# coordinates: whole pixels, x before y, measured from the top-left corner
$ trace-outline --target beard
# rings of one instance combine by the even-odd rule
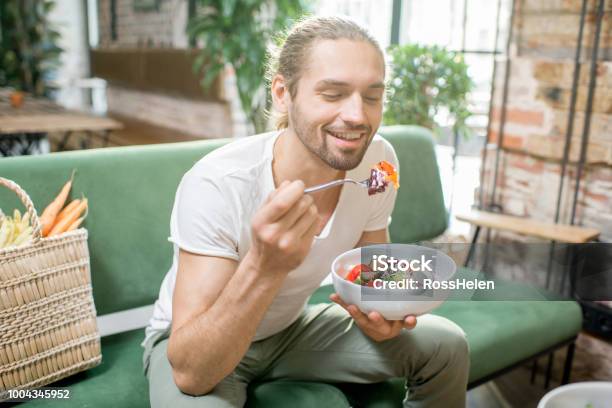
[[[356,168],[362,160],[373,137],[373,134],[369,126],[364,126],[353,128],[343,127],[347,131],[359,131],[366,134],[368,139],[359,150],[351,152],[333,152],[328,143],[328,137],[322,128],[322,138],[318,137],[317,126],[300,120],[303,116],[300,112],[298,106],[294,103],[289,112],[289,123],[292,125],[297,136],[305,147],[313,154],[318,157],[331,168],[342,171],[347,171]]]

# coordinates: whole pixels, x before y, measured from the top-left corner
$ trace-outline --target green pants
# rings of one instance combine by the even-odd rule
[[[241,407],[245,404],[247,385],[252,380],[266,381],[285,379],[324,382],[373,383],[397,377],[407,378],[407,391],[404,407],[464,407],[469,368],[469,352],[464,332],[455,324],[444,318],[433,315],[419,316],[416,328],[403,331],[398,337],[379,343],[373,341],[363,334],[346,311],[336,304],[319,304],[307,307],[298,320],[281,332],[262,340],[253,342],[234,372],[229,375],[208,394],[196,397],[183,394],[174,383],[171,368],[167,358],[167,333],[161,333],[146,345],[143,360],[150,387],[150,401],[152,407],[204,407],[218,408]]]

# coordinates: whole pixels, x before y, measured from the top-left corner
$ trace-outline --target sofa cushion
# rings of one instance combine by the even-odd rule
[[[67,378],[53,384],[54,387],[67,387],[70,391],[70,399],[62,400],[60,404],[52,400],[34,400],[20,405],[30,407],[54,406],[71,407],[103,407],[112,406],[119,407],[142,408],[149,407],[148,383],[142,368],[142,358],[143,350],[140,344],[144,337],[143,329],[139,329],[102,338],[102,362],[99,366]]]
[[[101,365],[90,370],[54,383],[53,387],[67,387],[70,391],[70,399],[61,401],[61,407],[105,407],[111,404],[118,407],[143,408],[149,406],[148,382],[142,371],[142,349],[139,345],[145,335],[142,329],[132,331],[106,337],[102,339],[103,360]],[[249,388],[248,407],[285,407],[306,408],[318,405],[324,400],[329,407],[350,407],[342,391],[332,385],[320,383],[281,381],[268,383],[254,384]],[[50,400],[38,400],[19,405],[26,407],[35,407],[56,406],[57,402]]]
[[[469,383],[475,383],[489,375],[508,367],[571,338],[577,335],[581,328],[582,317],[579,305],[572,301],[518,301],[514,302],[504,301],[449,301],[432,313],[448,318],[458,324],[466,333],[470,350],[470,368]],[[366,385],[346,384],[341,387],[350,401],[359,401],[360,405],[373,408],[402,407],[401,402],[405,393],[405,382],[401,379],[393,379],[383,383]]]
[[[471,367],[469,381],[474,382],[568,339],[576,335],[580,331],[582,317],[578,303],[571,301],[451,301],[446,302],[433,312],[457,323],[466,333],[470,349]],[[144,334],[142,329],[102,338],[103,363],[99,366],[53,385],[70,387],[71,399],[62,405],[84,407],[105,406],[112,401],[118,406],[143,407],[148,406],[148,383],[142,372],[142,349],[140,345]],[[360,406],[389,407],[401,406],[405,386],[401,379],[395,379],[379,384],[364,385],[344,384],[336,386],[325,384],[291,381],[254,384],[249,388],[249,407],[315,406],[309,402],[334,402],[325,406],[348,407],[350,401],[360,401]],[[329,302],[328,297],[333,291],[333,286],[327,285],[318,289],[310,300],[311,304]],[[36,401],[25,404],[29,406],[44,406],[46,402]],[[471,274],[471,271],[461,271],[460,274]]]
[[[503,288],[494,296],[510,298],[520,298],[522,289],[525,300],[489,300],[492,296],[487,296],[485,291],[475,292],[472,298],[480,300],[448,300],[439,307],[433,310],[432,314],[443,316],[459,325],[465,331],[470,349],[471,364],[469,382],[475,382],[493,373],[574,337],[580,332],[582,324],[582,313],[579,304],[574,301],[561,301],[531,300],[539,293],[534,293],[534,287],[495,279],[496,286]],[[325,302],[333,291],[333,286],[329,285],[320,288],[311,298],[311,303]],[[458,278],[470,278],[478,275],[475,271],[465,268],[460,268],[457,273]],[[510,296],[503,295],[507,287]]]
[[[248,389],[246,408],[283,408],[287,407],[296,408],[326,407],[343,408],[349,408],[351,405],[342,391],[334,385],[313,382],[295,381],[274,381],[265,383],[252,384]]]

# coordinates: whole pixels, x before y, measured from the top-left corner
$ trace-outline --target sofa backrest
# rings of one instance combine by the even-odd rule
[[[443,233],[447,227],[447,217],[432,134],[429,130],[418,126],[389,126],[380,128],[379,133],[392,143],[396,152],[400,165],[400,187],[392,217],[392,222],[390,227],[391,241],[397,243],[412,243],[433,238]]]
[[[0,159],[0,175],[16,182],[30,195],[39,213],[53,199],[74,169],[78,169],[70,197],[77,198],[83,193],[89,200],[90,209],[85,225],[89,233],[89,245],[95,304],[99,315],[151,304],[157,297],[161,282],[171,263],[172,247],[168,240],[170,214],[177,186],[183,174],[201,157],[228,142],[228,139],[156,145],[109,148]],[[393,242],[412,242],[433,237],[443,232],[446,226],[446,218],[431,136],[427,130],[414,127],[395,127],[380,130],[395,146],[401,165],[401,184],[391,229]],[[7,213],[14,208],[24,208],[13,194],[5,189],[0,189],[0,207]]]

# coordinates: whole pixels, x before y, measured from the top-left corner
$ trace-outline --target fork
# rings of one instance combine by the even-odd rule
[[[318,185],[305,189],[303,193],[311,193],[323,190],[341,185],[345,183],[350,183],[358,185],[365,188],[369,188],[369,179],[361,181],[356,181],[352,179],[346,179],[336,180],[326,183]]]

